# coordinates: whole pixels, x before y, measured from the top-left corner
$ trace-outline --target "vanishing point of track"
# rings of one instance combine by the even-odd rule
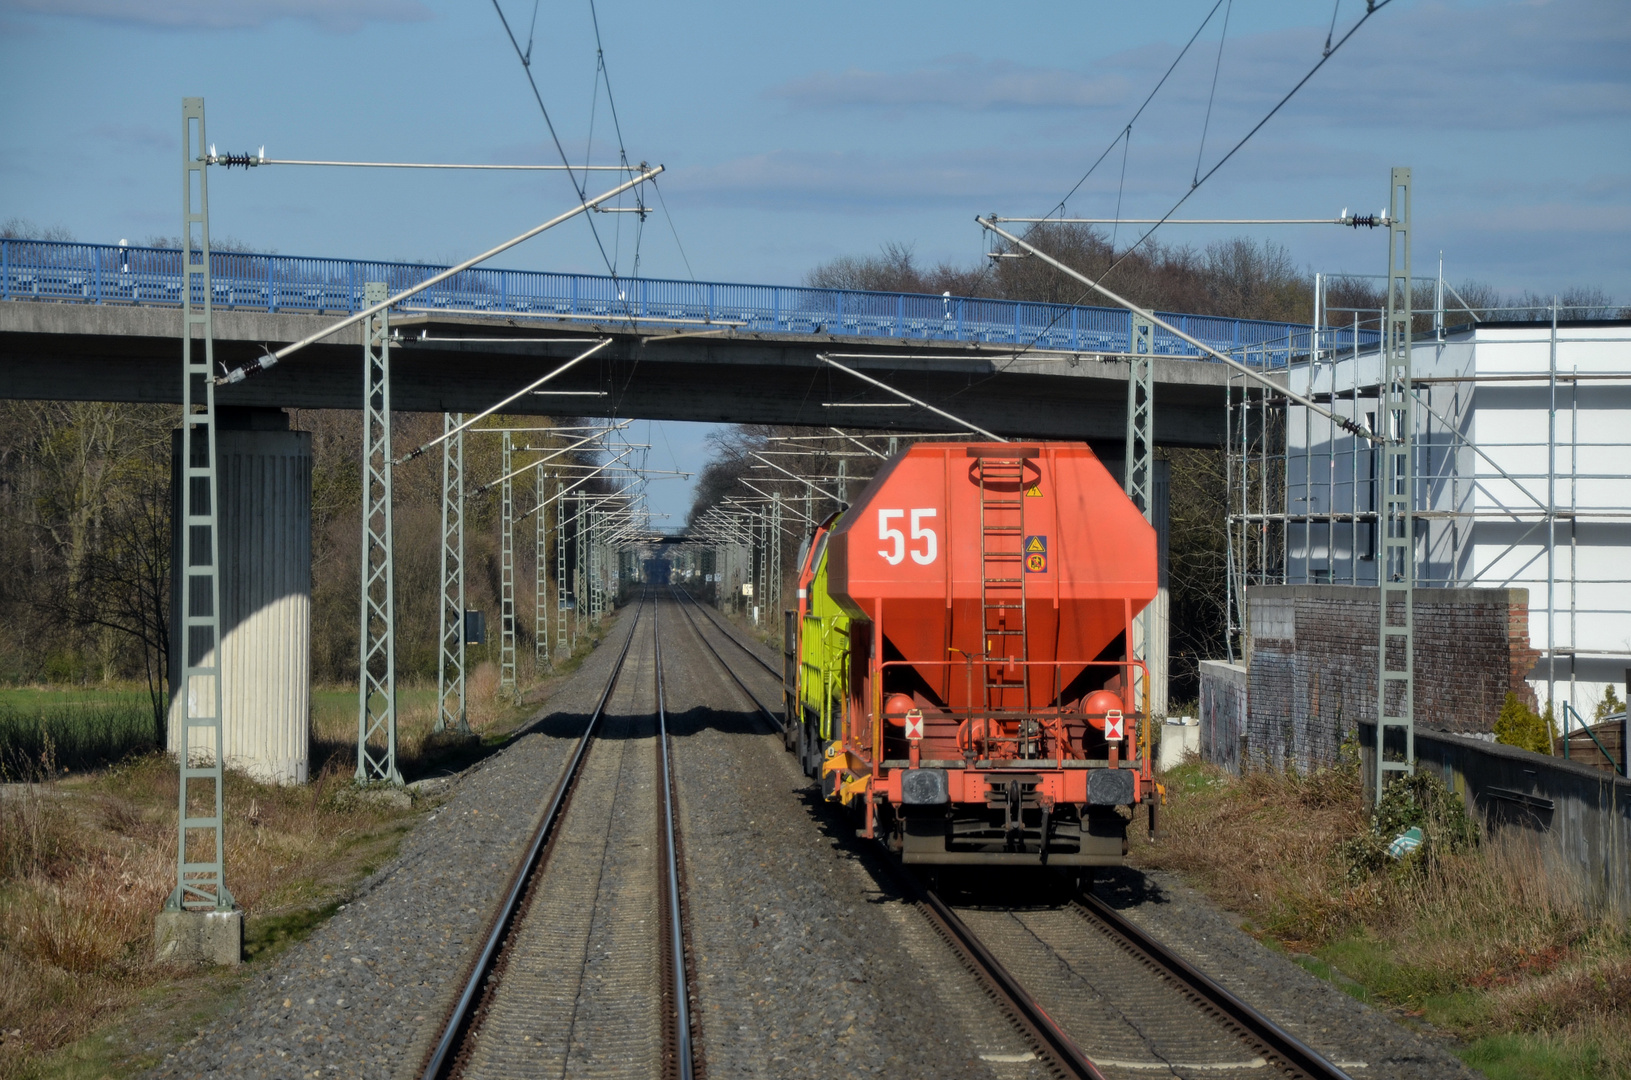
[[[638,1071],[643,1055],[652,1074],[687,1080],[701,1073],[693,1032],[687,972],[682,859],[675,815],[656,604],[651,603],[649,648],[635,648],[647,604],[642,596],[607,682],[537,824],[422,1073],[424,1080],[489,1075],[520,1076],[537,1067],[562,1076],[591,1048],[618,1054]],[[651,679],[623,679],[634,648],[636,675],[649,664]],[[643,743],[656,745],[650,757],[639,753]]]
[[[1090,892],[1073,892],[1064,907],[1133,961],[1135,968],[1161,987],[1152,996],[1165,998],[1165,1010],[1180,1008],[1228,1031],[1251,1056],[1256,1067],[1244,1070],[1244,1074],[1320,1080],[1350,1080],[1345,1072],[1167,948]],[[942,898],[893,861],[885,861],[905,895],[911,898],[938,936],[952,948],[989,997],[1027,1041],[1046,1069],[1058,1076],[1104,1079],[1105,1075],[1071,1035],[1043,1008],[1024,983],[999,961],[991,949]],[[778,733],[782,725],[698,626],[692,611],[700,613],[708,626],[732,645],[732,654],[748,657],[777,681],[783,676],[712,613],[680,590],[673,590],[699,638],[760,714]],[[1121,1062],[1105,1062],[1104,1068],[1114,1072]],[[1180,1065],[1171,1070],[1175,1076],[1187,1071]],[[1204,1074],[1212,1071],[1204,1065],[1196,1070]]]

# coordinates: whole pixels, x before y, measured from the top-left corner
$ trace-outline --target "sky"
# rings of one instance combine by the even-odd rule
[[[82,241],[134,241],[179,233],[180,98],[205,96],[209,139],[223,151],[259,150],[274,158],[553,164],[558,153],[497,10],[526,48],[548,116],[571,161],[616,164],[620,136],[630,160],[665,164],[659,207],[636,238],[635,215],[599,216],[600,243],[579,220],[501,255],[497,266],[632,274],[663,277],[792,284],[821,261],[905,242],[923,262],[979,260],[985,243],[974,214],[1047,214],[1111,147],[1064,205],[1077,216],[1161,216],[1227,153],[1365,12],[1362,0],[1174,0],[989,3],[691,2],[454,3],[449,0],[0,0],[0,216],[65,227]],[[1370,17],[1274,117],[1188,196],[1180,217],[1319,217],[1383,207],[1391,165],[1413,167],[1416,271],[1450,278],[1546,294],[1585,284],[1631,304],[1631,5],[1615,0],[1394,0]],[[286,254],[456,261],[501,242],[577,202],[564,175],[269,168],[211,173],[211,235]],[[1378,273],[1385,269],[1385,236],[1326,226],[1255,229],[1311,270]],[[653,468],[701,466],[705,425],[650,424]],[[652,504],[678,524],[690,499],[685,483],[653,481]],[[1164,242],[1200,244],[1246,229],[1168,227]],[[1120,143],[1118,137],[1198,27],[1200,35]],[[597,75],[596,17],[606,79]]]

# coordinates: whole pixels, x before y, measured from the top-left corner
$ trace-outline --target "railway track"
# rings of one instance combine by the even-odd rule
[[[952,904],[892,860],[883,860],[901,889],[1030,1046],[1044,1072],[1057,1076],[1110,1080],[1151,1075],[1242,1078],[1259,1077],[1352,1080],[1347,1073],[1189,964],[1091,893],[1073,892],[1057,900],[1064,883],[1040,871],[1037,878],[1056,898],[1033,908],[1002,902],[973,906]],[[780,733],[782,724],[742,677],[698,625],[698,618],[736,648],[726,652],[748,657],[779,683],[782,675],[703,606],[676,588],[683,613],[710,652],[770,727]]]
[[[423,1079],[556,1076],[613,1071],[687,1080],[703,1074],[694,1035],[687,972],[683,871],[670,764],[657,605],[643,595],[597,703],[542,813],[422,1072]]]

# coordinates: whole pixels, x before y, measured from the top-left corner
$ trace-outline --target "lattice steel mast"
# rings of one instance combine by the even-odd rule
[[[468,734],[465,670],[464,490],[464,437],[462,432],[448,436],[463,423],[463,414],[444,414],[440,628],[439,708],[434,730],[440,733],[449,729]]]
[[[534,618],[535,672],[540,675],[550,665],[549,630],[547,612],[548,540],[546,500],[546,476],[542,464],[534,470],[535,499],[535,607]]]
[[[500,647],[500,689],[513,692],[517,689],[516,666],[516,640],[514,561],[514,519],[512,466],[513,444],[511,431],[504,429],[502,437],[501,474],[501,523],[500,564],[501,586]]]
[[[1410,232],[1411,225],[1410,168],[1396,166],[1391,173],[1386,311],[1383,330],[1380,426],[1383,466],[1380,513],[1379,616],[1375,797],[1379,804],[1389,772],[1414,772],[1413,711],[1413,588],[1415,573],[1412,353],[1412,316]],[[1403,731],[1403,759],[1388,759],[1387,735],[1390,730]]]
[[[389,379],[389,338],[387,309],[382,308],[364,322],[364,383],[362,576],[360,634],[358,758],[355,776],[359,783],[383,781],[399,785],[403,782],[396,765],[396,716],[394,646],[394,574],[392,497],[391,401]],[[370,282],[365,285],[365,301],[371,305],[380,304],[390,296],[385,282]],[[371,744],[377,739],[384,741],[382,751]]]
[[[177,876],[165,910],[231,911],[235,902],[225,883],[223,820],[224,752],[219,520],[214,383],[212,283],[210,267],[204,99],[183,98],[182,339],[183,376],[180,461],[182,526],[180,536],[182,685],[173,690],[182,700],[179,762]],[[212,791],[207,797],[198,791],[207,782]]]
[[[1136,312],[1131,314],[1131,326],[1126,418],[1124,473],[1124,490],[1148,522],[1153,520],[1153,377],[1154,323]],[[1128,643],[1129,657],[1148,660],[1150,611],[1147,607],[1134,618],[1132,629],[1133,641]],[[1135,667],[1128,706],[1147,714],[1141,703],[1150,693],[1147,677]]]
[[[569,635],[566,604],[568,592],[568,551],[565,527],[569,520],[565,510],[566,503],[562,482],[557,475],[555,484],[556,542],[556,646],[558,654],[569,657],[573,650]]]
[[[768,543],[767,616],[779,632],[783,622],[781,615],[782,601],[781,539],[782,521],[782,507],[781,494],[777,492],[772,495]]]

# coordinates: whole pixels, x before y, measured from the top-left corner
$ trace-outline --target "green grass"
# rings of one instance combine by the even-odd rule
[[[145,692],[120,689],[9,687],[0,689],[0,768],[15,775],[29,775],[49,759],[58,769],[82,770],[104,765],[153,748],[155,728],[150,700]]]
[[[1490,1080],[1591,1080],[1604,1075],[1600,1056],[1595,1046],[1558,1037],[1527,1033],[1519,1035],[1504,1034],[1485,1037],[1468,1044],[1459,1050],[1459,1056],[1470,1066],[1479,1070]]]

